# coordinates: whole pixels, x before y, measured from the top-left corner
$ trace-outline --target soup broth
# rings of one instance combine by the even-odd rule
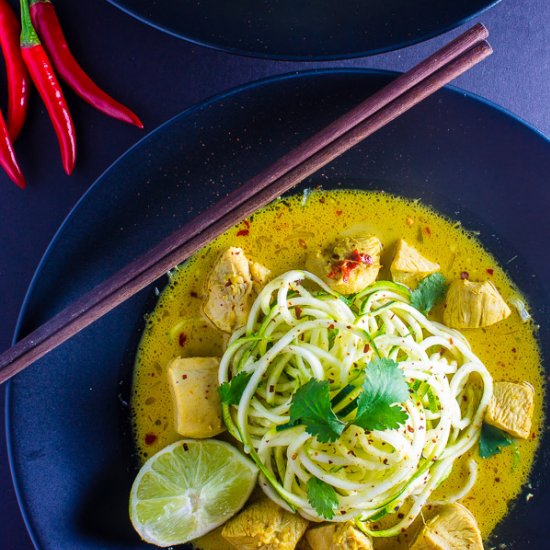
[[[397,240],[403,238],[426,257],[441,264],[441,273],[449,280],[466,276],[474,281],[491,279],[505,299],[519,292],[492,256],[458,223],[445,218],[417,201],[406,200],[380,192],[340,191],[316,191],[279,200],[221,236],[171,273],[169,286],[161,293],[156,309],[148,316],[136,360],[132,401],[135,441],[141,458],[145,459],[181,437],[174,430],[173,409],[165,367],[174,356],[222,356],[227,337],[213,327],[201,311],[205,281],[220,252],[230,246],[242,247],[248,257],[268,267],[275,276],[291,269],[304,269],[306,254],[345,234],[370,233],[377,235],[384,245],[381,261],[383,266],[378,279],[391,280],[389,268]],[[537,437],[542,421],[543,381],[539,351],[532,323],[522,321],[514,310],[507,319],[487,328],[463,330],[475,353],[488,368],[495,381],[528,381],[535,387],[535,408],[531,438],[517,442],[490,459],[479,459],[477,445],[455,464],[452,474],[437,491],[435,497],[443,497],[462,485],[467,460],[472,457],[478,462],[478,476],[475,485],[463,502],[475,515],[484,539],[505,515],[511,500],[517,496],[529,473],[537,447]],[[224,548],[215,537],[208,537],[199,546],[211,548]],[[401,546],[395,541],[376,542],[376,548]],[[442,319],[442,305],[429,315],[436,320]]]

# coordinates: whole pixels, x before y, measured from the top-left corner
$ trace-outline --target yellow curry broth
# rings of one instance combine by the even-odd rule
[[[220,237],[183,266],[173,271],[168,288],[161,295],[155,311],[149,316],[137,355],[132,404],[137,448],[144,459],[179,438],[173,427],[173,410],[165,369],[169,360],[175,356],[221,356],[226,338],[202,316],[201,309],[205,280],[218,254],[228,246],[241,246],[249,257],[265,265],[276,275],[295,268],[303,268],[306,254],[344,234],[375,233],[384,245],[380,279],[390,279],[389,270],[396,240],[403,238],[427,258],[440,264],[443,275],[450,281],[467,271],[470,280],[492,280],[506,300],[516,289],[502,270],[471,234],[416,201],[405,200],[384,193],[341,190],[327,192],[315,191],[305,200],[301,195],[278,201]],[[510,447],[499,455],[487,460],[478,459],[476,447],[471,453],[479,464],[477,483],[463,502],[476,517],[483,536],[487,536],[506,512],[508,504],[518,493],[525,482],[533,461],[542,414],[542,379],[539,353],[531,323],[522,323],[514,310],[507,320],[487,328],[464,331],[474,351],[487,366],[495,380],[521,381],[528,380],[536,389],[533,435],[530,441],[517,441],[517,450]],[[441,497],[461,486],[465,473],[463,456],[437,494]],[[434,319],[441,319],[441,307],[431,314]],[[393,540],[392,548],[401,546]],[[387,547],[387,543],[375,546]]]

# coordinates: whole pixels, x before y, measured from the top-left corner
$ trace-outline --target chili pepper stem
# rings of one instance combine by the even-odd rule
[[[21,28],[17,17],[7,0],[0,0],[0,43],[5,63],[8,87],[8,101],[7,124],[12,143],[16,140],[24,124],[26,117],[30,88],[30,80],[20,49],[20,38]]]
[[[22,48],[40,45],[40,41],[31,21],[29,5],[28,0],[20,0],[21,12],[21,22],[22,28],[21,33],[20,44]]]

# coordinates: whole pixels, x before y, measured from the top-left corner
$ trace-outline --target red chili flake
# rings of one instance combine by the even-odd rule
[[[250,228],[250,222],[247,220],[243,220],[243,222],[246,228]]]
[[[365,353],[366,353],[370,350],[370,346],[369,344],[365,344],[363,351]]]
[[[188,451],[189,449],[188,445],[185,441],[183,444],[183,447],[184,451]]]
[[[190,296],[194,298],[198,298],[198,296],[197,292],[193,291],[191,291],[190,294]]]
[[[224,286],[227,287],[231,286],[231,284],[232,284],[230,279],[228,279]]]
[[[517,351],[517,350],[514,346],[511,351],[514,353],[518,352]]]
[[[469,278],[469,273],[467,271],[463,271],[462,273],[461,271],[460,278],[463,280],[468,280]]]
[[[431,235],[431,231],[429,227],[425,226],[423,230],[424,234],[428,236]]]
[[[335,211],[335,213],[337,216],[341,216],[343,212],[343,211],[339,209]]]
[[[183,381],[184,379],[185,381],[188,377],[188,375],[184,374],[182,376]]]
[[[328,326],[329,330],[333,330],[335,326],[334,324],[331,324]]]
[[[351,252],[351,253],[346,259],[331,263],[334,269],[326,275],[329,279],[335,279],[341,274],[343,282],[348,282],[350,272],[361,264],[370,265],[374,262],[370,255],[361,253],[356,249]]]
[[[237,236],[248,236],[249,234],[249,230],[247,229],[242,229],[244,230],[240,230],[237,232]]]
[[[179,334],[179,343],[180,347],[184,347],[187,340],[187,338],[186,334],[182,332],[182,333]]]
[[[302,308],[301,308],[298,306],[296,306],[295,309],[297,319],[300,319],[302,314]]]
[[[157,435],[153,433],[147,433],[145,436],[145,444],[150,445],[151,445],[156,442],[157,438]]]
[[[269,388],[269,392],[272,393],[274,392],[274,385],[270,385]]]
[[[298,241],[299,246],[305,249],[307,249],[307,244],[305,240],[301,238]]]
[[[414,428],[412,426],[408,425],[407,424],[407,429],[410,433],[414,433]]]
[[[486,272],[490,275],[492,276],[494,273],[494,269],[490,268],[486,269]]]

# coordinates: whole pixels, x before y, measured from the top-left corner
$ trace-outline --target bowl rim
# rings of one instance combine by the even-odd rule
[[[446,33],[480,16],[501,2],[501,0],[489,0],[484,7],[466,15],[454,22],[419,35],[407,40],[402,40],[390,45],[363,50],[333,54],[299,55],[263,52],[242,48],[225,46],[215,42],[185,35],[165,25],[152,20],[146,16],[134,10],[121,0],[106,0],[113,6],[140,22],[168,35],[188,42],[192,44],[218,51],[251,58],[279,61],[332,61],[365,57],[396,51],[431,39]]]
[[[364,68],[323,68],[289,72],[270,76],[230,88],[192,105],[162,123],[140,139],[110,164],[96,179],[73,206],[54,234],[43,254],[35,270],[23,299],[16,323],[12,340],[13,346],[20,337],[20,330],[27,312],[29,302],[39,277],[51,251],[62,237],[65,228],[78,213],[80,208],[102,183],[104,177],[118,162],[130,155],[152,136],[162,132],[174,122],[210,105],[243,92],[284,81],[327,75],[365,75],[398,77],[402,72]],[[14,456],[14,445],[11,427],[12,423],[11,405],[12,399],[12,380],[6,384],[5,397],[5,418],[4,427],[6,438],[6,447],[9,466],[14,490],[22,518],[32,543],[37,550],[41,548],[24,498],[23,491],[19,485],[15,471]],[[529,131],[549,145],[550,138],[534,126],[509,110],[483,97],[455,86],[447,85],[442,89],[479,104],[504,117],[509,121]]]

